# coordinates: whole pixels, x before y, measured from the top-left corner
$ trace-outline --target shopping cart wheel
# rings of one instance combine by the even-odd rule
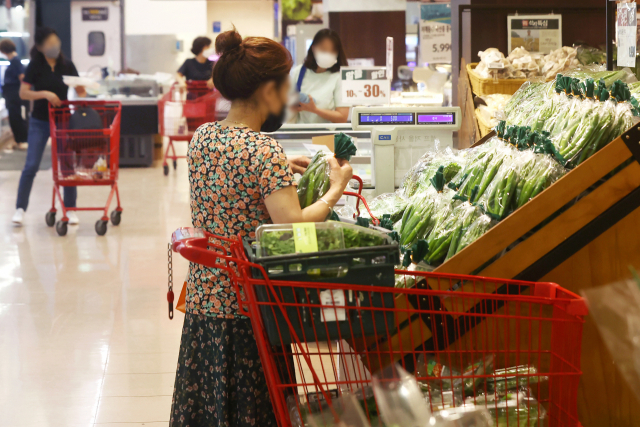
[[[50,211],[46,213],[45,218],[45,219],[47,226],[52,227],[56,224],[55,223],[56,212],[52,212]]]
[[[98,235],[102,236],[106,234],[107,230],[107,221],[101,219],[96,222],[95,226],[95,230]]]
[[[68,223],[69,222],[60,220],[56,224],[56,231],[59,236],[65,236],[67,233],[67,227]]]
[[[175,171],[177,168],[177,160],[173,160],[173,167]]]
[[[169,173],[169,167],[168,165],[164,165],[163,168],[164,175],[167,176]]]
[[[122,211],[119,211],[115,210],[111,212],[110,219],[111,219],[111,223],[115,226],[119,225],[121,221],[121,217]]]

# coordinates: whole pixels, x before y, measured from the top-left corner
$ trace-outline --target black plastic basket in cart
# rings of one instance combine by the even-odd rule
[[[303,282],[318,282],[393,287],[395,282],[394,266],[400,263],[399,248],[396,244],[363,248],[354,248],[316,253],[295,254],[265,257],[256,257],[255,250],[246,239],[243,245],[250,261],[262,266],[270,279],[291,282],[292,287],[279,287],[277,296],[285,305],[290,304],[286,309],[295,331],[302,341],[331,340],[340,338],[358,338],[390,333],[395,330],[394,303],[392,293],[383,295],[375,292],[333,291],[306,288]],[[283,313],[270,305],[262,305],[261,309],[267,334],[272,344],[293,343]],[[259,302],[274,302],[274,297],[265,286],[255,285],[256,296]],[[322,308],[338,304],[353,307],[370,307],[366,310],[340,310]],[[253,267],[252,274],[255,279],[264,280],[261,270]],[[299,303],[318,305],[307,309],[299,310]],[[371,310],[372,307],[390,310]]]

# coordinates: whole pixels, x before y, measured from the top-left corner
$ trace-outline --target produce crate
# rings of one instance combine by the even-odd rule
[[[476,108],[475,113],[475,115],[477,120],[480,133],[480,137],[483,137],[487,135],[492,131],[492,127],[484,121],[483,117],[482,116]]]
[[[513,95],[528,79],[503,79],[483,78],[476,74],[474,70],[479,63],[468,63],[466,67],[474,94],[480,96],[492,94],[504,94]]]
[[[510,215],[477,240],[434,270],[438,273],[462,274],[557,283],[578,295],[582,289],[603,285],[631,277],[629,266],[640,267],[640,129],[638,123],[560,179],[525,205]],[[582,364],[582,386],[579,392],[579,416],[583,427],[612,427],[636,425],[640,415],[640,405],[603,344],[596,327],[588,317],[583,339]],[[456,282],[423,281],[416,286],[437,290],[452,290],[451,297],[442,300],[441,310],[452,310],[460,301],[455,295],[455,291],[476,292],[474,288],[462,281]],[[421,342],[422,332],[430,326],[419,319],[399,319],[400,328],[394,340]],[[520,330],[510,330],[505,338],[514,341],[528,339]],[[483,291],[501,294],[504,290],[496,286]],[[382,343],[380,350],[384,351],[390,343]],[[396,306],[411,302],[396,300]]]
[[[394,308],[394,303],[392,293],[381,294],[376,292],[354,294],[350,292],[332,295],[329,291],[319,292],[311,291],[304,286],[303,282],[320,282],[393,287],[395,282],[394,266],[401,262],[398,244],[390,245],[310,253],[263,257],[256,257],[254,246],[245,240],[244,244],[246,253],[251,261],[262,266],[269,278],[273,280],[290,282],[292,286],[278,286],[279,298],[283,303],[298,304],[302,302],[321,305],[330,303],[334,298],[345,298],[345,305],[350,306],[386,308]],[[354,338],[385,334],[396,329],[393,313],[369,310],[348,310],[349,315],[360,317],[323,323],[323,316],[333,314],[334,309],[329,309],[330,313],[326,313],[320,308],[313,308],[306,312],[299,312],[298,307],[289,306],[286,310],[297,334],[301,339],[312,342],[348,337]],[[283,313],[263,304],[260,309],[270,342],[275,345],[282,343],[293,343]],[[255,289],[258,300],[265,303],[275,300],[264,285],[256,285]],[[263,279],[261,270],[254,268],[252,272],[254,278]],[[325,324],[326,328],[313,327],[319,324]]]

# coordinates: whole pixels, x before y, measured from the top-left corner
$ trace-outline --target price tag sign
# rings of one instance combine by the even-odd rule
[[[341,82],[342,102],[348,105],[377,105],[388,104],[390,97],[390,81],[387,77],[387,71],[386,67],[341,67],[340,71],[341,75]]]
[[[293,231],[294,245],[296,253],[303,253],[318,252],[318,245],[315,224],[313,223],[295,223],[293,226]]]
[[[450,3],[427,3],[420,5],[420,10],[421,18],[419,27],[420,59],[420,63],[451,63],[451,8]]]
[[[618,3],[617,8],[617,65],[624,67],[636,67],[636,47],[637,17],[636,13],[637,9],[637,5],[634,1],[633,3]]]

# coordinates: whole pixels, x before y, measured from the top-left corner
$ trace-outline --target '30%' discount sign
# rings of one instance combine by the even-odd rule
[[[343,103],[347,105],[375,105],[388,104],[390,97],[390,81],[387,77],[387,72],[386,67],[341,67],[340,71],[341,75],[341,91]]]

